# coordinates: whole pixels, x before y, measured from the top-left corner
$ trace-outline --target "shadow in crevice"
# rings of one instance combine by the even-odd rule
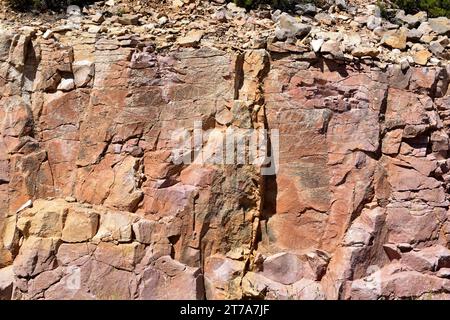
[[[261,201],[260,222],[258,227],[256,239],[255,244],[257,248],[259,242],[263,241],[263,234],[267,234],[267,230],[262,230],[262,228],[267,228],[267,223],[270,218],[276,214],[278,190],[277,175],[277,171],[279,168],[279,160],[274,163],[275,156],[279,159],[279,154],[274,155],[274,151],[275,152],[279,153],[279,140],[277,150],[274,150],[274,148],[271,137],[272,134],[268,133],[267,138],[267,156],[271,161],[270,165],[272,166],[276,165],[278,168],[275,168],[274,174],[261,176],[262,181],[261,192]],[[270,132],[270,127],[268,121],[267,111],[268,110],[264,109],[264,128],[269,132]]]
[[[264,189],[262,207],[262,214],[261,216],[262,220],[267,220],[271,217],[276,213],[277,199],[278,187],[276,178],[276,175],[272,175],[263,177],[264,181]]]
[[[345,78],[349,76],[349,71],[348,73],[347,66],[349,66],[345,63],[338,63],[334,60],[327,59],[322,57],[320,57],[317,62],[313,65],[316,69],[317,68],[323,72],[327,71],[332,72],[337,72],[341,77]]]
[[[25,82],[32,84],[35,80],[38,67],[40,60],[37,53],[36,52],[32,41],[30,40],[27,44],[25,61],[24,64],[23,77],[22,82],[22,86],[23,86]],[[27,91],[32,91],[33,88],[27,88],[26,87]]]
[[[255,250],[263,242],[267,243],[268,239],[264,239],[263,235],[267,235],[267,225],[270,218],[276,214],[277,200],[278,188],[276,175],[268,175],[266,176],[262,176],[262,193],[261,206],[260,219],[255,239]]]

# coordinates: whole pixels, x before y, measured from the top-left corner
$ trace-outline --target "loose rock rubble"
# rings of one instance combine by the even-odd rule
[[[438,65],[447,64],[450,57],[450,19],[443,17],[428,19],[426,12],[420,12],[414,15],[407,15],[401,10],[390,9],[391,20],[381,17],[381,11],[376,4],[369,4],[362,7],[339,0],[320,8],[312,4],[297,4],[295,13],[285,13],[265,7],[247,12],[231,3],[202,1],[198,0],[185,2],[178,0],[135,2],[120,0],[113,0],[114,3],[100,1],[81,9],[77,6],[70,6],[65,13],[55,13],[42,16],[22,15],[16,16],[5,10],[0,16],[2,28],[16,30],[15,22],[20,18],[23,25],[21,29],[45,39],[52,38],[57,41],[66,35],[70,37],[92,34],[104,38],[128,37],[143,42],[152,42],[158,50],[175,50],[181,46],[196,47],[200,44],[224,50],[238,50],[266,48],[270,51],[279,52],[307,53],[311,51],[329,58],[352,62],[372,64],[382,68],[387,63],[400,64],[405,60],[411,65]]]
[[[81,8],[70,6],[65,12],[39,15],[2,16],[0,38],[0,145],[0,299],[428,299],[450,299],[449,145],[450,123],[450,82],[448,18],[428,19],[425,14],[407,15],[400,11],[388,22],[374,4],[361,7],[340,0],[325,8],[297,4],[295,14],[267,9],[249,11],[221,1],[170,1],[167,7],[113,0]],[[214,152],[222,142],[219,135],[229,129],[279,129],[279,169],[276,175],[264,175],[256,165],[175,163],[170,155],[174,148],[173,130],[184,128],[194,131],[194,121],[200,121],[204,130],[211,129],[201,147]]]

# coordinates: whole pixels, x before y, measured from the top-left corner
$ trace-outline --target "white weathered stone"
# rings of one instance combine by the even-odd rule
[[[18,213],[24,210],[25,209],[32,207],[32,200],[29,200],[23,204],[20,208],[16,210],[16,213]]]
[[[68,78],[70,79],[63,79],[60,83],[57,88],[59,90],[65,91],[69,91],[75,88],[75,86],[74,79]]]
[[[74,75],[74,81],[77,88],[83,87],[87,85],[94,75],[95,71],[94,65],[92,62],[85,60],[81,60],[83,61],[77,61],[73,63],[72,67]]]
[[[69,15],[81,15],[81,8],[79,6],[75,5],[69,5],[66,10],[66,13]]]
[[[320,50],[324,42],[324,40],[322,39],[316,39],[311,41],[311,46],[314,52],[320,52]]]

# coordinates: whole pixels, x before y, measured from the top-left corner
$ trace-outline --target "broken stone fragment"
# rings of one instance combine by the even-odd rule
[[[140,176],[139,171],[139,160],[131,156],[127,156],[123,161],[114,167],[115,182],[108,191],[108,195],[104,204],[108,206],[116,208],[120,210],[132,212],[136,211],[136,209],[143,196],[143,192],[138,188]]]
[[[139,23],[139,15],[125,14],[123,15],[118,17],[117,20],[120,24],[125,25],[138,25]]]
[[[398,49],[402,50],[406,48],[407,32],[405,29],[400,29],[400,30],[392,32],[387,32],[383,37],[381,41],[382,43],[383,44],[393,49]]]
[[[309,279],[303,278],[292,285],[292,288],[288,288],[293,299],[304,300],[325,300],[326,297],[320,282]]]
[[[82,242],[87,241],[93,238],[96,234],[99,222],[99,214],[90,210],[70,209],[65,222],[64,228],[62,232],[62,240],[66,242]]]
[[[14,34],[9,31],[3,31],[3,29],[0,33],[0,61],[5,62],[8,58],[10,49],[14,35]]]
[[[310,3],[300,3],[295,5],[296,13],[299,11],[302,13],[309,15],[314,15],[316,14],[318,9],[317,8],[314,4]]]
[[[285,252],[281,252],[265,259],[263,265],[263,270],[262,274],[266,277],[274,281],[287,285],[292,284],[297,281],[304,277],[304,267],[302,262],[297,255]]]
[[[417,271],[421,272],[428,271],[436,271],[442,268],[450,268],[450,250],[442,246],[438,245],[436,246],[428,247],[418,251],[413,251],[406,253],[402,255],[402,263]]]
[[[383,248],[386,254],[390,260],[397,260],[401,259],[402,255],[400,251],[396,245],[394,244],[385,244],[384,243]]]
[[[242,295],[245,297],[256,299],[260,299],[264,298],[269,299],[287,299],[289,296],[287,286],[267,278],[260,273],[247,272],[243,278],[241,283]]]
[[[24,66],[25,61],[29,47],[29,45],[31,38],[31,34],[25,34],[21,35],[17,34],[13,37],[11,44],[11,48],[9,50],[9,62],[13,65],[21,71]]]
[[[77,200],[76,198],[71,196],[68,196],[64,198],[65,201],[69,203],[73,203],[78,201]]]
[[[450,268],[442,268],[437,272],[436,276],[437,275],[438,277],[450,279]]]
[[[236,5],[235,3],[231,2],[229,2],[226,6],[226,8],[232,12],[237,13],[243,13],[247,10],[246,9]]]
[[[345,236],[343,245],[347,246],[354,247],[362,247],[366,246],[370,243],[372,235],[366,229],[355,227],[351,227],[353,228],[349,229]]]
[[[402,21],[412,28],[416,27],[421,23],[427,21],[427,13],[423,11],[421,11],[413,15],[410,14],[406,15],[401,10],[396,16],[396,18]]]
[[[438,293],[442,291],[447,291],[449,284],[449,280],[426,274],[415,271],[410,271],[400,264],[391,264],[377,271],[366,277],[353,281],[350,288],[346,294],[348,298],[359,300],[360,299],[377,299],[381,297],[388,297],[391,295],[401,298],[412,297],[419,298],[427,295],[433,300],[433,293]]]
[[[85,60],[81,60],[83,61],[75,61],[72,65],[74,77],[74,81],[77,88],[85,87],[90,81],[93,77],[95,72],[94,64],[92,62]]]
[[[102,13],[99,12],[97,13],[91,17],[92,22],[97,23],[95,24],[100,24],[105,21],[105,19]]]
[[[311,41],[311,46],[314,52],[320,52],[320,50],[324,42],[324,40],[322,39],[315,39]]]
[[[6,249],[12,252],[14,252],[18,249],[19,241],[19,233],[16,226],[17,222],[17,218],[16,214],[6,218],[5,219],[3,230],[3,238],[2,236],[3,245]]]
[[[229,19],[227,17],[226,10],[219,10],[213,14],[213,18],[220,22],[225,22]]]
[[[119,244],[118,245],[110,242],[100,242],[97,247],[94,253],[94,258],[98,261],[117,268],[132,271],[136,266],[140,262],[144,256],[145,252],[145,247],[141,244],[136,242]]]
[[[415,29],[411,29],[408,31],[407,38],[408,41],[412,41],[416,42],[421,40],[420,39],[423,35],[423,33],[417,29],[413,28]]]
[[[320,281],[325,274],[326,272],[327,267],[330,261],[331,257],[328,253],[322,250],[315,250],[306,254],[305,256],[311,269],[314,276],[314,280]]]
[[[224,125],[230,124],[231,123],[233,119],[233,115],[231,111],[226,108],[224,108],[216,114],[215,118],[218,123]]]
[[[324,12],[318,12],[313,18],[321,24],[322,24],[330,26],[334,24],[335,22],[335,18],[332,16]]]
[[[37,275],[42,272],[53,269],[56,262],[55,254],[60,243],[60,240],[56,238],[42,238],[33,236],[27,238],[22,245],[19,253],[15,259],[13,265],[14,274],[21,277],[28,277]]]
[[[295,18],[285,13],[282,13],[279,19],[279,24],[275,31],[275,36],[278,40],[283,41],[289,38],[296,38],[296,37],[300,38],[308,34],[311,30],[311,26],[306,24],[301,23]]]
[[[371,15],[373,16],[369,16],[369,18],[367,20],[367,28],[370,30],[374,30],[379,27],[381,26],[382,20],[380,17],[378,17]]]
[[[169,256],[163,256],[155,262],[154,267],[158,272],[162,274],[162,277],[157,277],[152,279],[144,277],[145,289],[143,287],[142,299],[150,299],[153,295],[153,299],[202,299],[204,295],[203,277],[200,268],[192,267],[187,266],[176,261]]]
[[[220,255],[214,255],[206,258],[204,270],[205,276],[205,284],[206,298],[214,300],[219,299],[237,299],[242,297],[242,294],[240,286],[240,277],[244,268],[244,262],[230,259],[228,259]]]
[[[329,53],[336,57],[341,56],[343,55],[343,51],[340,42],[332,40],[326,40],[328,41],[324,42],[322,46],[320,51],[323,53]]]
[[[137,241],[141,243],[148,244],[153,243],[151,242],[155,242],[159,239],[155,233],[157,233],[157,222],[144,219],[142,219],[137,222],[133,224],[132,228]]]
[[[31,208],[33,204],[32,201],[33,200],[29,200],[27,201],[21,206],[16,210],[16,214],[28,208]]]
[[[158,23],[161,27],[162,26],[169,22],[169,18],[168,20],[167,16],[162,16],[158,19]]]
[[[17,227],[25,237],[33,236],[46,238],[49,237],[60,238],[65,217],[67,213],[67,203],[61,200],[56,202],[37,200],[32,208],[28,208],[20,213],[17,220]]]
[[[351,54],[354,56],[359,58],[367,56],[371,57],[375,57],[379,55],[380,52],[379,51],[377,48],[364,46],[359,46],[352,50]]]
[[[74,16],[81,15],[81,8],[79,6],[75,5],[69,5],[66,10],[66,13],[70,16]]]
[[[432,57],[432,53],[431,53],[427,50],[421,50],[419,51],[414,53],[413,56],[414,62],[420,65],[426,65],[430,57]]]
[[[430,22],[422,22],[417,29],[418,31],[424,35],[428,35],[433,31],[429,23]]]
[[[173,0],[172,2],[172,6],[178,8],[182,7],[184,4],[185,3],[181,0]]]
[[[200,30],[191,30],[184,36],[177,39],[177,43],[181,46],[190,47],[194,47],[198,46],[204,34],[204,31]]]
[[[63,91],[69,91],[74,89],[75,87],[74,79],[70,78],[66,79],[62,79],[59,85],[58,85],[57,89]]]
[[[342,10],[347,10],[347,4],[346,0],[335,0],[335,3],[338,8]]]
[[[403,130],[401,129],[395,129],[397,130],[388,131],[385,135],[383,139],[382,148],[382,152],[389,155],[398,154],[400,147],[402,136]],[[407,62],[408,63],[408,67],[409,67],[409,63]]]
[[[89,33],[95,34],[99,33],[102,29],[102,27],[100,26],[92,25],[92,27],[91,25],[87,31]]]
[[[447,151],[449,148],[449,138],[446,132],[442,131],[436,131],[432,133],[431,137],[432,147],[432,151],[434,152]]]
[[[413,248],[411,244],[407,243],[398,243],[397,246],[401,252],[408,252],[412,250]]]
[[[449,19],[445,17],[438,17],[436,18],[432,18],[428,20],[428,23],[432,31],[438,34],[439,35],[450,35],[450,19]]]
[[[100,220],[100,226],[97,233],[94,238],[98,240],[109,241],[128,242],[132,240],[132,224],[138,220],[138,217],[130,213],[112,212],[108,212],[101,215]]]
[[[51,37],[52,37],[53,33],[53,31],[49,29],[47,29],[43,35],[42,37],[47,40],[48,39]]]
[[[439,56],[444,52],[445,48],[441,43],[442,42],[436,41],[432,41],[429,46],[429,49],[434,55]]]
[[[0,300],[11,300],[12,296],[13,286],[14,274],[13,270],[13,266],[9,266],[0,269]]]

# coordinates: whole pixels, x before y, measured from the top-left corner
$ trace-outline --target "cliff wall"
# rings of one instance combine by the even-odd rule
[[[3,273],[13,277],[12,299],[257,299],[359,299],[450,298],[449,160],[450,68],[445,62],[426,66],[391,63],[372,57],[350,59],[325,51],[317,54],[298,43],[270,40],[265,46],[230,50],[187,38],[179,39],[178,46],[168,49],[130,34],[112,36],[95,30],[75,32],[59,28],[52,37],[29,29],[3,31],[0,37],[0,146],[0,226],[2,231],[0,259]],[[192,134],[197,129],[210,130],[201,143],[204,160],[215,158],[224,144],[223,135],[232,128],[244,141],[250,129],[279,133],[269,136],[266,166],[248,163],[176,162],[172,156],[178,147],[172,133],[181,128]],[[277,172],[264,172],[277,156]]]

